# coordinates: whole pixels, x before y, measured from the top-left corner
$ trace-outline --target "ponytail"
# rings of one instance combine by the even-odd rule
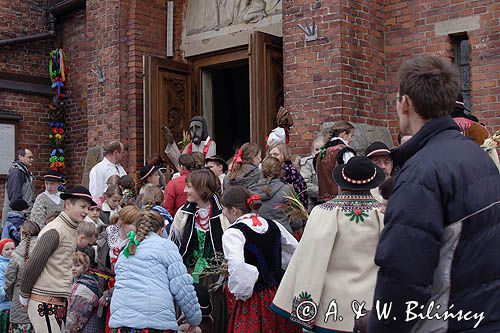
[[[251,212],[255,212],[259,210],[262,204],[260,196],[255,194],[253,196],[245,187],[237,185],[239,186],[232,186],[225,190],[222,197],[221,202],[224,207],[229,208],[233,207],[241,210],[244,215]]]
[[[228,176],[228,180],[234,180],[240,175],[243,164],[247,163],[251,164],[253,158],[259,154],[260,150],[258,145],[251,143],[244,143],[234,156],[231,171]]]
[[[34,237],[38,236],[40,229],[39,225],[29,220],[26,220],[21,227],[22,229],[22,234],[23,238],[25,241],[24,258],[24,262],[27,262],[29,259],[29,252],[30,248],[31,238]]]

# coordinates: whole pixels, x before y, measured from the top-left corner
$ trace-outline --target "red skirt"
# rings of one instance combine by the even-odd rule
[[[302,333],[302,329],[297,325],[286,319],[276,314],[269,309],[276,293],[277,288],[272,289],[265,289],[260,292],[254,292],[251,298],[245,301],[236,301],[232,293],[230,296],[231,300],[227,300],[230,305],[230,317],[228,329],[227,333],[247,333],[251,332],[268,333],[284,332],[291,333]]]

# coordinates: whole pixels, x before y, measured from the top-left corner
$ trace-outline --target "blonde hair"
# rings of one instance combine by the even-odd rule
[[[139,219],[140,219],[142,215],[142,211],[137,207],[133,205],[129,205],[120,210],[118,217],[122,224],[130,225],[135,224],[136,224]]]
[[[137,231],[136,240],[142,242],[150,231],[157,232],[164,227],[164,220],[162,216],[158,213],[154,211],[147,211],[143,213],[142,217],[139,221],[136,226]],[[133,243],[130,243],[128,247],[130,255],[135,255],[137,246]]]
[[[90,259],[88,255],[82,252],[78,251],[76,251],[73,256],[73,263],[75,264],[77,263],[82,265],[88,268],[91,266]]]
[[[228,176],[228,180],[233,180],[237,178],[240,174],[242,169],[242,164],[247,163],[252,164],[252,159],[260,153],[260,149],[258,145],[251,143],[245,143],[240,148],[242,152],[241,158],[243,162],[244,163],[235,163],[233,158],[231,171]]]
[[[77,232],[79,236],[82,235],[88,240],[99,237],[98,236],[98,232],[97,227],[94,222],[81,222],[83,223],[79,223],[77,228]]]
[[[285,144],[276,144],[270,147],[269,146],[268,156],[272,149],[277,148],[279,151],[283,156],[283,160],[284,162],[289,161],[291,160],[291,156],[287,145]]]
[[[164,200],[164,195],[162,190],[157,186],[153,185],[154,186],[149,186],[145,188],[143,196],[141,201],[142,203],[142,207],[146,209],[151,209],[153,206],[162,204]]]

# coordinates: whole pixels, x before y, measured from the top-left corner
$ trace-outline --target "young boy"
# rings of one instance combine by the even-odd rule
[[[26,214],[29,208],[29,207],[25,200],[21,199],[13,200],[9,205],[12,210],[8,213],[2,233],[1,238],[4,239],[9,238],[13,240],[16,247],[21,241],[20,229],[26,218]]]
[[[89,211],[89,206],[96,205],[87,189],[82,186],[77,186],[60,195],[64,202],[64,211],[40,232],[37,243],[21,277],[20,300],[21,304],[28,307],[28,316],[36,332],[44,332],[59,333],[64,331],[64,325],[66,309],[66,300],[70,297],[72,280],[71,268],[73,264],[72,259],[76,246],[78,234],[77,230],[78,224],[83,222]]]

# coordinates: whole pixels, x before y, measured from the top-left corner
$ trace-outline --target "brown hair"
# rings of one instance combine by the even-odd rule
[[[195,168],[195,162],[193,156],[192,156],[188,154],[184,154],[180,155],[178,160],[180,165],[184,167],[188,170],[194,170]]]
[[[104,193],[104,197],[105,195],[108,199],[109,198],[116,194],[122,197],[123,197],[123,195],[122,191],[118,185],[116,184],[110,184],[107,189]]]
[[[76,251],[73,255],[73,262],[74,264],[77,263],[82,265],[89,269],[91,265],[90,259],[88,255],[82,252],[78,251]]]
[[[24,258],[24,262],[27,262],[29,258],[29,253],[31,238],[37,236],[39,236],[38,235],[40,231],[40,226],[37,224],[29,220],[27,220],[21,225],[23,239],[25,240]]]
[[[334,137],[338,137],[340,134],[345,132],[350,133],[354,130],[355,127],[350,123],[346,121],[338,121],[333,124],[330,130],[330,137],[328,141],[332,138]]]
[[[388,200],[392,193],[394,189],[395,184],[395,180],[394,177],[391,177],[387,179],[379,186],[379,192],[383,199]]]
[[[99,237],[98,236],[98,231],[95,223],[91,222],[81,222],[83,223],[79,223],[77,229],[77,233],[79,236],[82,235],[88,240]]]
[[[281,177],[282,169],[282,164],[277,158],[269,156],[262,161],[262,167],[261,165],[262,172],[262,176],[265,178],[269,181],[273,179]]]
[[[118,183],[118,185],[122,187],[124,189],[131,189],[129,190],[135,189],[135,183],[133,178],[129,175],[125,175],[121,177]]]
[[[279,151],[283,156],[283,160],[284,162],[289,161],[291,160],[291,156],[287,145],[282,143],[280,144],[276,144],[269,147],[268,156],[272,149],[277,148]]]
[[[162,204],[164,200],[164,195],[162,190],[157,186],[148,186],[144,191],[141,202],[142,208],[143,206],[147,209],[151,209],[153,206]]]
[[[399,91],[400,98],[405,95],[410,98],[416,112],[425,120],[448,115],[454,110],[456,100],[460,85],[460,77],[456,66],[438,57],[427,55],[422,55],[405,61],[400,68],[398,73]]]
[[[120,220],[122,224],[130,225],[132,224],[136,224],[138,220],[142,217],[142,211],[137,207],[133,205],[129,205],[120,210],[119,215],[119,220]]]
[[[110,155],[114,153],[116,151],[120,151],[124,150],[124,146],[118,141],[112,141],[105,147],[104,151],[104,155]]]
[[[240,148],[242,152],[241,158],[243,162],[244,163],[235,163],[233,158],[233,161],[231,171],[228,176],[228,180],[233,180],[237,178],[241,172],[242,166],[245,162],[246,163],[252,164],[252,159],[260,153],[260,149],[258,145],[251,143],[245,143]]]
[[[109,177],[106,182],[106,185],[119,184],[120,178],[120,176],[118,175],[113,175]]]
[[[218,183],[216,177],[213,172],[207,169],[203,169],[199,170],[195,170],[189,173],[186,179],[186,183],[190,183],[191,185],[203,201],[208,201],[218,190]]]
[[[226,191],[224,191],[221,201],[222,206],[226,208],[231,208],[233,207],[241,210],[244,214],[249,213],[252,211],[258,211],[262,204],[261,200],[254,200],[251,206],[249,205],[247,201],[252,195],[245,186],[238,185],[229,187]]]
[[[198,169],[196,170],[202,169],[205,165],[205,159],[204,155],[200,152],[192,152],[191,155],[194,161],[194,169]]]
[[[144,240],[150,231],[157,232],[163,228],[165,224],[164,225],[164,220],[162,216],[158,213],[154,211],[147,211],[143,213],[142,218],[138,222],[136,226],[137,231],[136,240],[140,242]],[[137,246],[133,242],[128,248],[131,255],[135,255]]]

